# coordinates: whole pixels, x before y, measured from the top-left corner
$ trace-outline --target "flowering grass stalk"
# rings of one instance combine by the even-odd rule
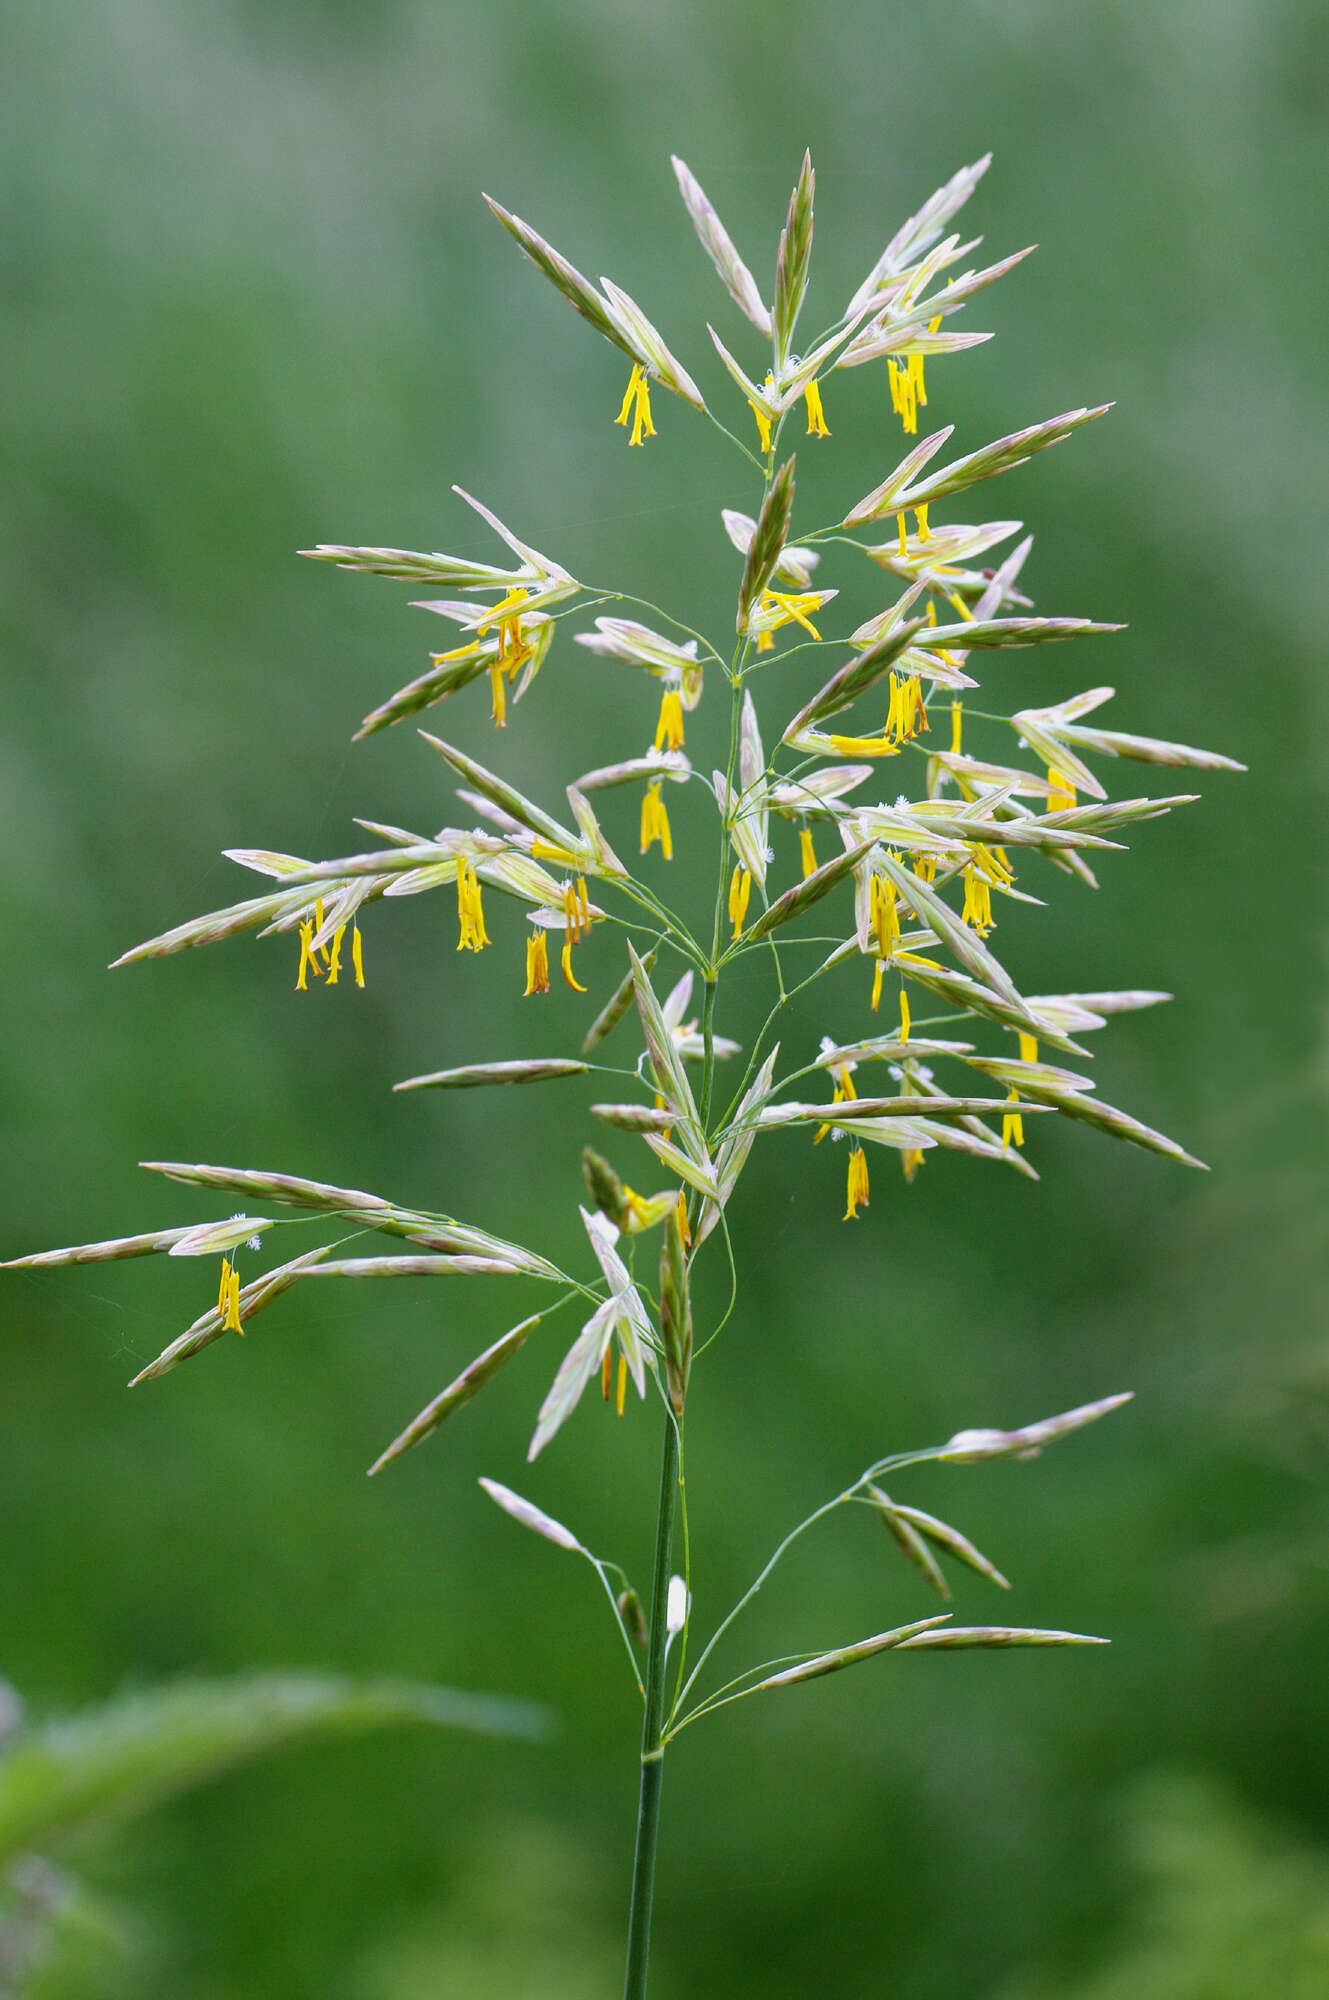
[[[320,545],[314,559],[449,594],[419,600],[460,637],[363,720],[361,737],[420,715],[480,683],[503,730],[572,618],[575,640],[620,675],[659,682],[659,719],[644,748],[579,774],[559,805],[536,801],[439,734],[420,732],[457,778],[467,824],[427,834],[361,821],[375,844],[327,862],[252,848],[229,857],[272,884],[261,894],[182,924],[124,954],[120,966],[251,931],[292,937],[297,990],[365,982],[369,906],[436,890],[455,898],[459,953],[499,947],[536,1007],[556,976],[581,995],[581,947],[599,925],[622,931],[621,980],[587,1000],[588,1026],[579,1052],[513,1056],[411,1076],[398,1089],[512,1087],[605,1073],[627,1081],[619,1100],[591,1103],[644,1194],[593,1146],[584,1151],[586,1261],[578,1273],[468,1221],[357,1190],[251,1169],[156,1161],[153,1171],[246,1202],[239,1216],[13,1260],[31,1266],[138,1256],[221,1257],[218,1297],[135,1380],[154,1379],[253,1320],[291,1287],[332,1279],[464,1276],[542,1285],[551,1298],[480,1355],[379,1453],[375,1474],[431,1435],[570,1306],[583,1322],[553,1373],[533,1428],[531,1460],[558,1438],[593,1384],[622,1417],[631,1390],[660,1404],[663,1444],[654,1569],[645,1608],[623,1569],[506,1485],[482,1483],[515,1521],[595,1568],[643,1704],[640,1799],[625,1994],[645,1994],[664,1755],[678,1734],[722,1707],[901,1650],[1102,1643],[1070,1632],[950,1624],[947,1611],[832,1648],[808,1648],[713,1681],[714,1651],[795,1540],[843,1506],[869,1511],[925,1586],[949,1601],[946,1561],[1010,1586],[964,1533],[894,1496],[897,1477],[921,1462],[1028,1456],[1127,1400],[1118,1394],[1020,1430],[970,1429],[931,1449],[889,1453],[794,1529],[692,1657],[691,1534],[674,1571],[686,1410],[695,1362],[730,1317],[693,1339],[693,1269],[717,1235],[739,1286],[727,1215],[754,1145],[843,1144],[845,1222],[880,1201],[880,1152],[897,1156],[902,1187],[917,1188],[938,1148],[1036,1180],[1037,1122],[1053,1113],[1194,1167],[1183,1147],[1096,1095],[1083,1038],[1169,996],[1148,990],[1029,994],[1018,989],[993,940],[1045,882],[1095,888],[1094,858],[1191,795],[1109,798],[1099,771],[1116,760],[1192,769],[1242,768],[1213,753],[1088,724],[1114,691],[1100,686],[1009,714],[970,701],[992,652],[1115,632],[1086,618],[1036,616],[1021,584],[1032,543],[1015,520],[952,521],[950,503],[1105,414],[1080,407],[947,459],[950,425],[923,434],[934,364],[990,337],[953,324],[970,301],[1028,253],[976,268],[952,223],[988,165],[965,167],[902,225],[838,317],[795,347],[810,280],[815,179],[806,156],[778,243],[770,305],[692,173],[676,159],[677,182],[700,242],[765,358],[746,366],[708,329],[730,384],[714,409],[639,305],[608,278],[594,285],[523,220],[489,203],[527,257],[630,368],[614,423],[641,449],[686,406],[725,433],[753,476],[752,513],[719,510],[735,559],[734,635],[708,637],[627,593],[581,582],[457,487],[505,550],[495,563],[396,549]],[[831,522],[799,524],[791,427],[833,451],[836,375],[866,365],[882,376],[878,453],[893,469]],[[789,1002],[836,974],[856,981],[862,1034],[785,1052],[773,1035]],[[710,926],[696,932],[674,908],[673,820],[687,803],[715,817]],[[773,981],[770,1012],[750,1051],[718,1032],[721,987],[743,969]],[[883,605],[855,631],[837,632],[830,563],[876,566]],[[688,717],[714,692],[728,700],[728,756],[708,778],[688,758]],[[810,662],[803,702],[792,716],[757,702],[761,670],[793,648]],[[625,786],[640,799],[640,858],[623,860],[602,829],[596,795]],[[280,1223],[250,1206],[294,1209],[324,1235],[287,1259],[249,1270]],[[627,1068],[603,1069],[600,1047],[612,1034],[638,1043]],[[498,904],[523,913],[517,935]],[[840,1196],[826,1186],[828,1228]]]

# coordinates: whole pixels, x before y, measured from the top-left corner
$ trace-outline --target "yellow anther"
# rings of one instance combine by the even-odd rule
[[[680,1188],[676,1202],[676,1210],[677,1224],[681,1240],[685,1247],[690,1247],[692,1242],[692,1235],[688,1215],[686,1199]]]
[[[616,1392],[616,1414],[621,1418],[624,1413],[628,1375],[628,1370],[626,1358],[620,1354],[618,1365]]]
[[[901,1154],[902,1169],[906,1183],[911,1183],[917,1172],[924,1162],[924,1153],[922,1149],[904,1149]]]
[[[879,757],[898,755],[900,746],[884,733],[877,737],[864,738],[830,735],[828,741],[838,753],[856,756]]]
[[[561,952],[561,967],[564,979],[569,987],[576,992],[583,993],[588,989],[578,983],[574,975],[571,962],[572,940],[570,935],[566,935]]]
[[[768,589],[762,593],[758,609],[768,627],[759,634],[757,645],[759,651],[769,650],[772,642],[771,633],[791,622],[797,623],[815,639],[820,640],[820,633],[812,623],[808,613],[817,609],[819,601],[818,592],[789,593]]]
[[[1012,1144],[1022,1148],[1024,1144],[1022,1117],[1018,1110],[1004,1114],[1002,1126],[1002,1148],[1008,1148]],[[1007,1101],[1013,1104],[1019,1104],[1018,1092],[1013,1088],[1009,1091]]]
[[[956,755],[961,754],[962,744],[962,728],[963,706],[961,701],[952,701],[951,710],[951,752]]]
[[[340,968],[340,957],[342,940],[345,934],[346,926],[343,924],[337,928],[333,937],[327,975],[327,983],[329,987],[338,983]]]
[[[928,523],[928,508],[926,504],[914,509],[918,531],[919,542],[925,542],[931,539],[931,535]]]
[[[311,949],[312,940],[315,934],[314,923],[306,918],[299,926],[301,953],[296,990],[307,991],[306,975],[311,969],[315,977],[322,976],[322,970],[317,958]]]
[[[878,957],[875,963],[873,983],[870,1006],[873,1013],[877,1012],[880,1004],[885,966],[885,961]]]
[[[892,358],[888,363],[892,407],[901,417],[903,430],[909,435],[917,432],[917,398],[915,380],[911,363],[907,361],[903,364]]]
[[[491,718],[497,727],[505,727],[506,713],[506,695],[501,662],[496,662],[489,667],[492,691]]]
[[[732,876],[728,900],[728,912],[733,928],[733,935],[736,939],[743,928],[751,892],[751,873],[740,864],[736,864]]]
[[[898,553],[901,560],[906,559],[908,554],[907,522],[905,513],[901,512],[896,515],[898,538]]]
[[[217,1309],[220,1314],[225,1315],[229,1294],[229,1282],[232,1268],[228,1258],[224,1256],[222,1262]]]
[[[808,418],[807,436],[827,437],[831,434],[825,420],[821,396],[818,383],[815,379],[806,385],[804,392]]]
[[[649,784],[642,803],[640,837],[640,851],[644,854],[658,839],[665,860],[672,860],[672,836],[668,816],[661,795],[661,780]]]
[[[993,925],[989,879],[971,864],[964,871],[965,892],[962,913],[962,921],[973,926],[980,936],[984,936]]]
[[[897,892],[894,883],[874,872],[869,881],[869,923],[877,941],[879,959],[889,960],[900,943],[900,933],[897,909]]]
[[[805,826],[800,831],[799,835],[801,856],[802,875],[805,880],[816,871],[817,863],[811,829]]]
[[[225,1314],[223,1324],[223,1331],[232,1331],[242,1335],[244,1330],[241,1321],[239,1299],[239,1282],[237,1270],[231,1265],[227,1278]]]
[[[512,625],[520,637],[520,608],[526,604],[530,594],[526,586],[515,586],[496,604],[486,609],[483,617],[474,628],[477,635],[482,635],[497,623],[500,627],[500,648],[502,645],[502,629],[505,623]],[[464,657],[475,649],[468,647],[459,650],[456,654],[436,656],[439,660]]]
[[[629,445],[642,445],[644,436],[656,435],[651,418],[649,387],[649,379],[640,363],[634,363],[622,404],[615,422],[623,426],[628,425],[630,412],[632,416],[632,428]]]
[[[574,869],[581,865],[578,854],[560,845],[546,841],[537,835],[533,840],[530,851],[533,859],[550,861],[565,868]]]
[[[911,1023],[910,1009],[906,992],[902,987],[900,995],[901,1043],[907,1043],[910,1035]]]
[[[684,726],[681,696],[679,689],[667,689],[662,696],[661,705],[654,741],[655,750],[677,751],[684,745]]]
[[[1020,1059],[1027,1062],[1036,1062],[1038,1058],[1038,1041],[1034,1036],[1021,1031],[1018,1036]]]
[[[760,442],[760,450],[763,455],[770,453],[772,445],[772,420],[765,410],[757,403],[749,398],[749,404],[757,424]]]
[[[363,988],[365,984],[363,967],[362,944],[361,934],[357,924],[352,927],[352,961],[355,983],[358,988]]]
[[[1076,791],[1070,780],[1057,769],[1050,767],[1048,771],[1049,788],[1048,809],[1051,812],[1075,807],[1076,802]]]
[[[974,613],[965,600],[956,592],[949,592],[948,601],[963,621],[971,623]]]
[[[611,1393],[613,1374],[613,1361],[612,1342],[607,1342],[601,1364],[601,1383],[603,1400],[608,1402]]]
[[[526,982],[523,998],[549,992],[549,973],[547,949],[547,933],[538,928],[526,941]]]
[[[860,1145],[855,1145],[849,1156],[847,1180],[847,1207],[843,1220],[856,1219],[858,1209],[869,1204],[869,1183],[866,1159],[863,1149]]]
[[[457,879],[459,924],[460,932],[457,950],[481,951],[489,942],[485,929],[480,887],[474,866],[467,856],[459,858]]]
[[[729,883],[729,922],[735,926],[735,939],[743,929],[750,897],[753,892],[753,877],[742,862],[735,862],[735,871]]]
[[[924,355],[920,352],[914,352],[909,356],[908,371],[912,394],[917,405],[926,407],[927,401],[924,377]]]

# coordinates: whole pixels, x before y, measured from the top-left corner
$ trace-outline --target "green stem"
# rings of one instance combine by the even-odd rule
[[[641,1759],[640,1794],[629,1925],[624,2000],[643,2000],[646,1994],[663,1769],[663,1735],[667,1628],[666,1623],[674,1518],[678,1495],[679,1431],[672,1411],[666,1409],[657,1530]]]

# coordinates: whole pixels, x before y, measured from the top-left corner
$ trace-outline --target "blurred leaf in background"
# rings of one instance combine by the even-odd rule
[[[1179,2000],[1247,2000],[1255,1994],[1279,1995],[1279,2000],[1318,2000],[1329,1985],[1329,1852],[1243,1808],[1220,1785],[1161,1770],[1136,1783],[1122,1802],[1126,1851],[1141,1883],[1119,1942],[1097,1970],[1078,1980],[1017,1981],[1001,1989],[1004,2000]]]
[[[288,1742],[343,1736],[411,1720],[493,1736],[539,1737],[546,1719],[529,1705],[400,1682],[355,1682],[333,1676],[267,1674],[216,1680],[187,1679],[126,1695],[65,1718],[29,1724],[13,1691],[0,1683],[0,1990],[26,1993],[91,1992],[105,1974],[114,1980],[126,1953],[139,1959],[148,1940],[145,1926],[103,1904],[53,1860],[114,1825],[134,1819],[190,1788]]]

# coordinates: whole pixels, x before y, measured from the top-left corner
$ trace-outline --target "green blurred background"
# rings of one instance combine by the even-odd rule
[[[967,0],[635,5],[629,0],[22,0],[0,7],[4,706],[0,777],[5,1253],[209,1216],[216,1205],[138,1173],[139,1158],[213,1159],[333,1178],[459,1213],[573,1258],[585,1094],[391,1099],[393,1080],[448,1063],[566,1046],[617,973],[609,940],[585,949],[592,994],[522,1007],[516,909],[491,912],[496,950],[461,960],[440,898],[377,906],[364,926],[369,988],[293,999],[290,943],[249,941],[107,976],[104,964],[137,939],[247,891],[223,845],[346,852],[354,813],[431,830],[450,816],[443,767],[406,729],[348,748],[360,716],[422,668],[439,635],[399,585],[317,569],[292,551],[324,539],[492,553],[449,487],[457,479],[563,562],[725,631],[736,574],[717,508],[753,503],[741,463],[678,401],[657,397],[658,440],[635,453],[612,426],[624,370],[496,230],[481,187],[636,294],[718,405],[730,395],[701,323],[751,352],[678,203],[667,154],[688,158],[763,282],[803,145],[818,166],[813,316],[828,319],[902,218],[963,161],[997,152],[966,217],[996,255],[1035,240],[1041,252],[964,316],[997,340],[929,371],[930,417],[956,422],[960,449],[1075,404],[1117,398],[1111,418],[992,490],[1039,534],[1027,574],[1040,610],[1129,620],[1128,634],[994,667],[1022,702],[1112,678],[1122,725],[1208,744],[1250,762],[1105,866],[1097,898],[1066,883],[1001,940],[1026,990],[1161,985],[1179,998],[1098,1038],[1101,1089],[1210,1161],[1207,1178],[1042,1120],[1038,1187],[948,1157],[905,1193],[883,1165],[869,1215],[840,1229],[841,1157],[759,1149],[734,1219],[750,1278],[733,1331],[696,1378],[689,1469],[699,1614],[722,1610],[785,1528],[877,1453],[1134,1387],[1134,1407],[1033,1465],[924,1470],[897,1493],[965,1525],[1017,1583],[1011,1600],[961,1582],[957,1611],[1110,1633],[1105,1653],[914,1658],[733,1710],[670,1758],[657,1925],[660,2000],[910,1992],[926,2000],[1223,2000],[1322,1993],[1329,1974],[1329,1765],[1322,1662],[1329,1629],[1323,983],[1325,292],[1329,14],[1286,0]],[[114,1950],[42,1977],[41,1994],[587,2000],[616,1991],[634,1801],[635,1708],[590,1576],[512,1526],[477,1493],[478,1473],[514,1482],[645,1581],[657,1451],[654,1419],[583,1413],[529,1475],[522,1456],[563,1321],[430,1446],[368,1485],[369,1460],[460,1364],[529,1306],[505,1288],[311,1288],[184,1373],[127,1396],[125,1379],[196,1313],[197,1271],[160,1261],[7,1279],[0,1451],[1,1670],[43,1711],[185,1669],[274,1664],[373,1669],[543,1697],[565,1718],[548,1749],[398,1735],[279,1757],[86,1852],[83,1871],[125,1924]],[[794,1562],[733,1657],[847,1638],[930,1608],[871,1524],[854,1518]],[[543,791],[649,735],[652,688],[562,645],[502,741],[506,769]],[[899,453],[877,369],[831,378],[829,443],[799,448],[805,522],[857,498]],[[795,1017],[790,1049],[863,1018],[861,977]],[[493,736],[477,689],[447,711],[448,733],[487,756]],[[676,868],[710,864],[710,822],[679,804]],[[750,1036],[763,996],[755,988],[720,1027]],[[706,767],[717,690],[688,744]],[[871,579],[844,572],[850,607],[875,608]]]

